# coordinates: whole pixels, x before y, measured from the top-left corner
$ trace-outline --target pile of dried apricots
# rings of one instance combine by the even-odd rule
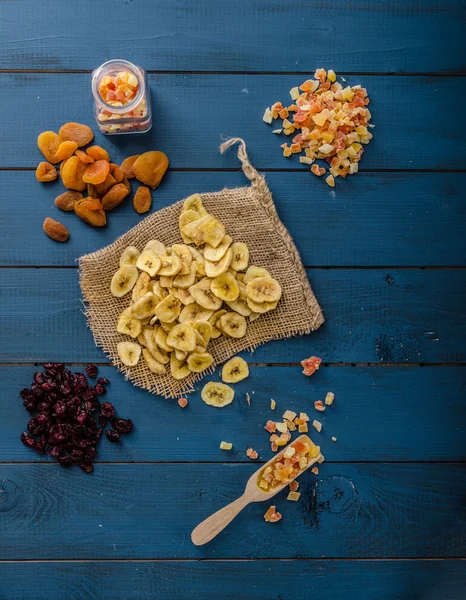
[[[58,174],[54,165],[61,162],[59,171],[64,187],[68,189],[55,199],[56,206],[64,211],[73,211],[86,222],[96,227],[106,226],[107,218],[106,211],[112,210],[121,204],[131,191],[130,178],[137,178],[143,185],[139,186],[134,196],[133,203],[137,213],[142,214],[150,210],[152,200],[149,188],[155,189],[160,183],[169,165],[167,156],[161,151],[151,151],[128,157],[122,162],[121,166],[111,162],[108,152],[100,146],[94,145],[81,149],[91,143],[94,137],[92,130],[86,125],[72,122],[62,125],[58,134],[52,131],[46,131],[40,134],[37,141],[39,148],[48,162],[41,162],[36,169],[36,177],[39,182],[49,182],[57,179]],[[45,233],[54,240],[62,242],[68,240],[69,234],[65,226],[51,218],[46,218],[43,226]],[[82,196],[83,191],[87,191],[87,197]]]

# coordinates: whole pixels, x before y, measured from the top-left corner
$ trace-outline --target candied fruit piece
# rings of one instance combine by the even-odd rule
[[[307,433],[308,431],[308,427],[307,423],[301,423],[300,425],[299,423],[298,429],[299,433]]]
[[[314,402],[314,409],[320,412],[324,412],[325,410],[325,406],[321,400],[319,400]]]
[[[250,459],[254,460],[258,458],[258,454],[257,451],[253,450],[252,448],[248,448],[246,452],[246,454]]]
[[[292,501],[298,501],[300,497],[301,494],[299,492],[295,491],[290,491],[287,497],[287,500]]]
[[[103,196],[102,201],[102,205],[105,210],[111,210],[119,206],[129,193],[125,185],[121,183],[115,185]]]
[[[297,491],[299,487],[299,482],[295,480],[289,484],[289,489],[292,491]]]
[[[276,430],[276,423],[273,421],[269,420],[264,427],[269,433],[274,433]]]
[[[315,429],[319,432],[321,432],[322,428],[322,423],[316,420],[314,420],[312,424]]]
[[[93,145],[86,149],[86,154],[91,157],[96,161],[101,160],[105,160],[110,161],[110,159],[108,153],[105,149],[98,145]]]
[[[325,402],[326,405],[332,405],[334,401],[334,393],[330,392],[329,391],[326,395]]]
[[[62,140],[58,134],[52,131],[46,131],[41,133],[38,137],[37,143],[40,150],[43,154],[47,161],[53,164],[59,163],[61,159],[56,157],[56,153],[58,150],[62,141]]]
[[[58,176],[56,168],[51,164],[44,161],[40,163],[36,169],[36,177],[39,182],[49,182],[55,180]]]
[[[187,398],[182,397],[180,398],[179,398],[177,402],[178,404],[181,408],[185,408],[188,404],[188,402]]]
[[[276,506],[273,505],[269,507],[269,508],[264,515],[265,522],[266,521],[270,521],[270,517],[274,514],[276,513]]]
[[[288,430],[287,424],[284,422],[276,422],[275,425],[276,426],[276,430],[280,432],[281,433],[286,433]]]
[[[140,155],[133,164],[133,170],[136,177],[142,183],[154,189],[159,185],[164,175],[168,168],[169,164],[167,156],[163,152],[157,151],[150,151]]]
[[[78,147],[75,141],[64,141],[60,143],[60,145],[55,156],[59,161],[68,159],[72,156]]]
[[[135,193],[133,202],[135,211],[139,214],[142,214],[149,211],[151,207],[152,200],[150,191],[148,187],[144,186],[139,186]]]
[[[303,373],[307,376],[311,376],[314,372],[318,370],[322,361],[321,360],[321,359],[315,356],[312,356],[300,362],[303,367]]]
[[[98,227],[104,226],[106,223],[106,214],[101,202],[97,199],[93,198],[85,198],[74,203],[74,212],[83,220],[91,225]]]
[[[274,410],[275,410],[276,406],[276,401],[272,399],[271,398],[270,405],[271,409]]]
[[[92,130],[86,125],[81,124],[74,122],[68,122],[61,127],[59,131],[59,135],[62,140],[69,141],[73,141],[77,143],[78,147],[81,147],[86,145],[92,141],[94,137]]]
[[[94,162],[94,159],[85,152],[81,150],[76,150],[75,153],[82,162],[86,164],[90,164]]]
[[[70,158],[63,162],[60,168],[60,172],[62,179],[63,185],[67,188],[79,191],[83,191],[87,185],[83,180],[83,175],[86,169],[86,165],[75,155],[70,157]]]
[[[269,521],[272,523],[278,522],[282,517],[281,513],[277,512],[275,512],[275,513],[271,515]]]
[[[70,191],[66,191],[61,194],[55,198],[54,202],[57,207],[62,210],[67,212],[74,210],[74,203],[78,200],[82,199],[83,197],[81,193],[76,191]]]
[[[232,449],[232,443],[230,442],[221,441],[220,445],[220,449],[228,451]]]
[[[135,155],[125,158],[122,164],[121,163],[121,168],[128,179],[136,177],[135,176],[133,169],[134,162],[138,159],[140,155]]]
[[[83,177],[83,181],[87,183],[91,183],[95,185],[99,184],[104,182],[106,178],[109,173],[110,166],[108,161],[104,159],[100,159],[87,166],[84,172]]]

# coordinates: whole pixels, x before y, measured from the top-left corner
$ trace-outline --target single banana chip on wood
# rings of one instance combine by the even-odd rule
[[[230,383],[236,383],[248,377],[249,375],[249,370],[248,365],[244,359],[240,357],[234,357],[225,363],[222,369],[221,377],[223,382]]]
[[[222,407],[228,405],[233,401],[235,393],[231,387],[222,383],[214,382],[209,382],[202,388],[201,397],[206,404],[216,407]]]

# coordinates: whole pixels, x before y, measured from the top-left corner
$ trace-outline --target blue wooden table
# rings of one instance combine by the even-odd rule
[[[466,147],[464,132],[466,4],[461,0],[346,0],[279,2],[271,0],[174,0],[165,4],[148,0],[13,0],[0,2],[0,189],[0,464],[0,600],[137,599],[333,600],[462,599],[466,598],[465,437]],[[219,412],[201,403],[198,386],[187,409],[135,388],[113,369],[94,342],[82,316],[76,264],[78,256],[106,245],[139,221],[129,202],[111,214],[107,228],[98,232],[68,213],[58,216],[52,201],[62,185],[38,185],[33,172],[41,157],[35,142],[38,133],[71,120],[93,125],[89,73],[105,60],[119,56],[148,69],[156,123],[148,135],[95,139],[109,150],[114,162],[145,149],[160,148],[170,157],[170,170],[154,197],[155,210],[195,192],[245,185],[234,154],[219,155],[219,142],[231,136],[245,137],[252,163],[265,174],[281,217],[295,240],[327,320],[322,329],[307,337],[269,343],[248,357],[251,377],[237,386],[237,402]],[[136,430],[120,445],[102,443],[95,472],[89,476],[76,469],[66,470],[26,449],[18,440],[28,418],[17,397],[40,363],[63,361],[76,370],[93,361],[111,381],[108,394],[120,411],[134,420]],[[351,83],[368,87],[375,130],[357,176],[338,181],[333,191],[296,161],[283,159],[277,138],[261,120],[263,110],[320,67],[332,68]],[[264,505],[250,505],[219,538],[199,549],[191,544],[190,531],[200,520],[240,494],[243,484],[256,467],[244,453],[253,444],[263,460],[269,459],[268,439],[262,429],[273,397],[279,409],[312,410],[312,403],[331,389],[336,395],[335,407],[322,416],[323,432],[315,435],[327,457],[318,474],[302,476],[300,502],[290,503],[282,493],[275,501],[285,518],[274,526],[263,521]],[[57,217],[71,229],[70,242],[58,246],[45,237],[40,226],[47,215]],[[322,357],[324,365],[312,379],[303,378],[299,362],[312,353]],[[233,440],[234,452],[224,453],[217,448],[221,439]],[[250,392],[251,407],[243,399]]]

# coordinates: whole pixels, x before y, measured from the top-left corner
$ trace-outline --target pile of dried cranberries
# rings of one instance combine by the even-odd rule
[[[28,412],[36,414],[28,421],[27,430],[21,434],[21,442],[41,455],[47,453],[53,457],[63,466],[68,467],[76,464],[88,474],[94,470],[93,463],[97,454],[97,447],[107,422],[111,422],[112,428],[105,431],[106,436],[110,442],[119,442],[122,434],[128,433],[134,428],[131,420],[116,418],[114,406],[109,402],[100,403],[97,397],[106,393],[105,385],[110,382],[104,378],[99,378],[93,387],[83,373],[72,373],[61,364],[46,363],[44,372],[36,372],[30,388],[23,389],[20,393],[24,406]],[[86,371],[89,378],[97,378],[97,366],[88,364]]]

